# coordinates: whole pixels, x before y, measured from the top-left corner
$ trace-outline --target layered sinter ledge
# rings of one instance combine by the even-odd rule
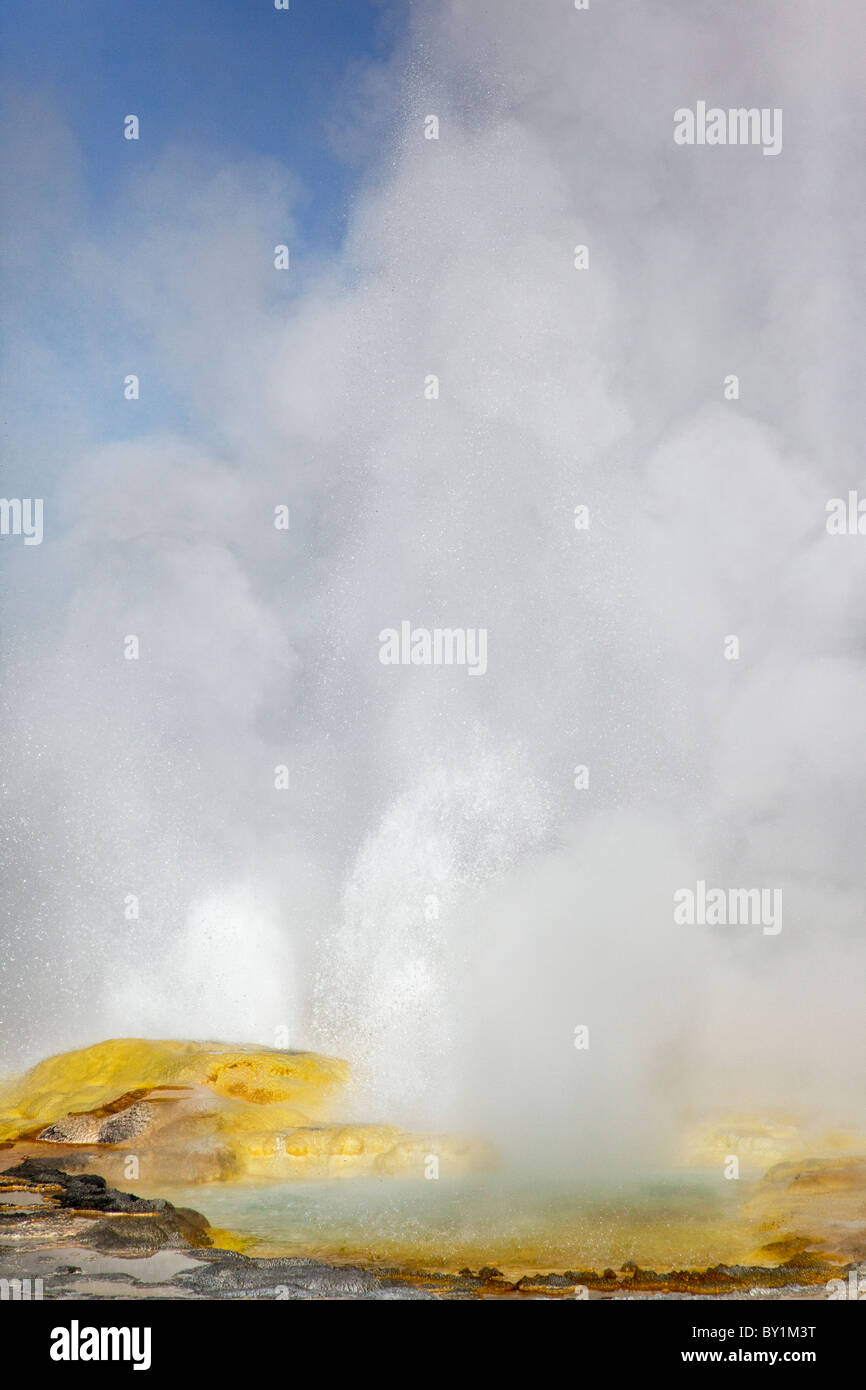
[[[288,1180],[376,1174],[423,1174],[427,1156],[432,1153],[453,1172],[484,1166],[492,1157],[486,1145],[447,1136],[410,1134],[395,1126],[338,1122],[335,1104],[350,1080],[346,1062],[319,1054],[213,1042],[118,1039],[48,1058],[21,1077],[0,1086],[0,1143],[19,1157],[54,1154],[115,1181],[129,1177],[126,1161],[133,1154],[145,1183],[188,1183],[253,1179]]]

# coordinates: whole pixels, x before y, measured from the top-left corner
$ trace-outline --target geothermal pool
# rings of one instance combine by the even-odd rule
[[[493,1264],[504,1272],[622,1268],[630,1261],[654,1269],[703,1268],[718,1263],[765,1263],[755,1255],[762,1234],[742,1216],[743,1185],[721,1182],[701,1174],[658,1177],[639,1185],[567,1185],[503,1175],[431,1181],[395,1178],[275,1184],[215,1184],[163,1189],[172,1202],[202,1211],[213,1226],[239,1237],[238,1246],[249,1255],[310,1255],[331,1261],[451,1272]]]

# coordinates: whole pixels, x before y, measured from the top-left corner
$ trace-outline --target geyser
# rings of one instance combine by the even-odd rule
[[[72,135],[54,110],[19,111],[5,158],[24,189],[3,220],[16,283],[11,326],[39,367],[37,396],[10,407],[9,456],[45,498],[44,544],[3,546],[3,1066],[10,1071],[101,1037],[207,1035],[316,1049],[350,1059],[359,1079],[352,1106],[367,1119],[489,1135],[512,1162],[582,1176],[616,1163],[638,1173],[670,1162],[684,1131],[709,1112],[790,1107],[855,1128],[863,1107],[866,1015],[862,1009],[866,691],[862,607],[866,547],[826,534],[826,503],[855,487],[862,434],[855,374],[866,330],[850,285],[860,260],[863,7],[772,1],[730,20],[728,5],[605,7],[591,25],[559,0],[502,0],[494,7],[442,0],[412,17],[392,139],[371,127],[374,152],[339,250],[314,262],[295,237],[289,294],[271,259],[303,212],[289,164],[181,147],[140,160],[95,219]],[[785,109],[785,151],[772,160],[673,145],[670,114],[697,89],[730,108]],[[770,884],[784,894],[784,932],[697,930],[672,921],[672,894],[701,878],[720,888]],[[484,680],[448,664],[381,666],[377,634],[402,616],[490,633]],[[129,366],[148,386],[119,423],[106,403],[106,381]],[[828,140],[815,113],[845,110]],[[272,525],[276,506],[289,507],[290,529]],[[47,231],[32,209],[54,208]],[[434,110],[440,139],[423,138]]]

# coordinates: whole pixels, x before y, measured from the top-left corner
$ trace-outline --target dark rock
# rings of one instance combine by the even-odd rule
[[[62,1208],[115,1213],[156,1213],[171,1210],[171,1204],[161,1199],[149,1200],[109,1187],[104,1178],[94,1174],[72,1174],[53,1167],[37,1159],[29,1158],[0,1174],[0,1183],[10,1181],[36,1186],[49,1186],[61,1189],[51,1194],[54,1201]]]
[[[520,1291],[536,1289],[569,1289],[578,1286],[582,1281],[568,1273],[550,1273],[531,1276],[523,1276],[516,1286]]]
[[[30,1158],[0,1173],[0,1185],[11,1182],[37,1189],[49,1188],[47,1208],[5,1213],[0,1210],[0,1231],[17,1225],[19,1232],[29,1231],[37,1236],[40,1224],[57,1219],[61,1210],[69,1223],[78,1222],[81,1215],[100,1214],[101,1220],[87,1222],[87,1232],[77,1234],[81,1243],[91,1248],[133,1254],[152,1254],[160,1249],[184,1246],[202,1247],[211,1245],[210,1225],[201,1214],[190,1209],[176,1207],[162,1199],[146,1199],[111,1188],[101,1176],[88,1173],[72,1173],[47,1165],[43,1160]]]

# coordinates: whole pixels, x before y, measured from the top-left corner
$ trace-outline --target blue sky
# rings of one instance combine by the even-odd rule
[[[409,9],[390,0],[293,0],[289,12],[275,11],[271,0],[146,0],[142,3],[121,3],[117,0],[58,0],[48,4],[25,0],[6,0],[0,19],[0,78],[18,87],[48,91],[82,147],[91,197],[97,209],[129,171],[130,146],[119,137],[124,114],[136,113],[142,122],[141,153],[150,160],[176,139],[217,150],[224,159],[256,153],[285,161],[305,186],[304,235],[325,250],[339,241],[347,202],[359,173],[358,164],[335,148],[330,123],[351,96],[353,81],[363,69],[388,57]]]
[[[84,270],[81,250],[114,259],[126,243],[136,263],[179,216],[187,193],[194,198],[220,170],[243,169],[238,221],[259,216],[262,265],[269,264],[274,243],[290,234],[294,259],[291,277],[269,275],[275,306],[297,295],[341,246],[356,188],[385,148],[399,93],[400,63],[386,67],[401,39],[410,8],[406,0],[292,0],[289,12],[274,10],[272,0],[69,0],[59,3],[7,0],[0,11],[0,85],[5,91],[5,238],[14,246],[1,291],[8,334],[0,408],[9,456],[17,460],[28,438],[43,469],[53,473],[53,447],[44,434],[59,430],[63,457],[86,412],[110,432],[124,437],[155,426],[179,427],[190,422],[183,395],[152,353],[102,270]],[[107,373],[115,373],[115,359],[141,363],[149,386],[137,413],[126,408],[122,393],[106,390]],[[267,194],[268,177],[262,159],[278,165],[288,180],[282,204]],[[166,188],[164,207],[154,203],[151,181],[174,160],[181,171]],[[140,141],[123,139],[123,119],[132,112],[140,119]]]

